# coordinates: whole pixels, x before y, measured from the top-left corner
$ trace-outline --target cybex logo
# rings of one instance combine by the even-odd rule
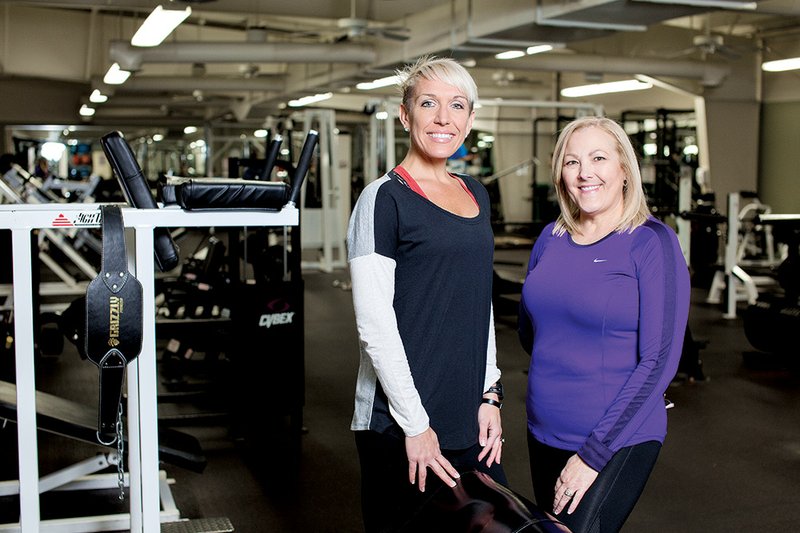
[[[283,313],[262,314],[258,322],[260,327],[270,328],[274,325],[284,325],[292,323],[294,312],[281,312]]]

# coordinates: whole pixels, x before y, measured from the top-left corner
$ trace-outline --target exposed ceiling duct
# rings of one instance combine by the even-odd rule
[[[526,70],[580,72],[635,75],[642,74],[653,76],[665,76],[698,80],[703,86],[716,87],[730,74],[730,68],[726,65],[716,64],[709,62],[667,60],[654,58],[641,58],[577,54],[554,54],[534,55],[524,61],[514,61],[513,69]],[[507,68],[511,66],[508,61],[488,60],[479,62],[482,68]]]
[[[540,25],[568,28],[580,28],[621,31],[646,31],[648,26],[679,17],[702,14],[713,9],[753,9],[757,3],[749,0],[610,0],[581,0],[566,2],[559,0],[540,0],[537,8],[536,23]]]
[[[89,0],[11,0],[3,13],[8,35],[2,77],[24,77],[33,81],[25,93],[30,100],[52,103],[54,80],[68,80],[76,87],[55,106],[29,105],[27,114],[12,108],[8,114],[18,122],[40,120],[45,112],[66,124],[76,112],[74,102],[96,88],[111,99],[96,106],[95,121],[104,115],[104,107],[130,107],[133,120],[149,102],[169,119],[205,106],[212,118],[230,115],[255,121],[266,113],[283,113],[287,99],[323,92],[334,92],[336,97],[321,107],[344,107],[340,97],[381,98],[395,94],[388,89],[367,94],[352,88],[356,83],[385,76],[410,59],[425,54],[449,56],[475,65],[482,93],[509,99],[549,99],[561,84],[573,84],[585,73],[587,78],[649,76],[696,94],[704,94],[703,87],[723,88],[725,96],[747,90],[757,72],[758,52],[772,59],[793,52],[773,36],[795,30],[800,9],[797,0],[758,0],[753,10],[748,0],[497,0],[407,0],[401,3],[370,0],[367,10],[361,1],[355,14],[379,27],[400,26],[413,29],[408,40],[398,44],[368,35],[337,41],[342,32],[339,22],[349,15],[342,2],[285,3],[260,13],[244,0],[207,3],[166,41],[156,48],[133,48],[128,39],[148,7],[142,0],[110,0],[101,7]],[[701,34],[748,52],[727,61],[698,49],[683,55]],[[500,62],[493,57],[497,52],[525,49],[542,41],[564,47],[559,51]],[[135,72],[122,86],[106,86],[98,79],[113,61]],[[57,29],[68,23],[72,36],[85,36],[70,43],[71,54],[51,54],[66,42]],[[501,69],[510,73],[498,81],[492,74]],[[23,36],[35,33],[38,39],[28,44]],[[564,77],[548,76],[548,72],[564,72]]]
[[[233,78],[219,77],[201,77],[185,76],[181,77],[145,76],[131,77],[123,86],[124,91],[155,92],[191,92],[195,90],[208,91],[234,91],[238,92],[257,91],[282,91],[285,87],[284,77],[280,75],[273,76],[263,76],[248,78],[237,77]],[[104,87],[104,95],[115,91],[103,83],[101,78],[92,78],[92,86],[96,88]]]
[[[123,70],[137,71],[143,63],[359,63],[368,64],[376,61],[377,53],[370,47],[345,43],[329,44],[237,42],[184,42],[164,43],[157,47],[149,48],[132,47],[128,41],[111,41],[109,55],[111,60],[117,62]]]

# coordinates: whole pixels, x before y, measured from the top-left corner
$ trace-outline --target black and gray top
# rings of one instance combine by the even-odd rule
[[[481,184],[469,176],[458,176],[479,205],[480,212],[475,218],[465,218],[446,211],[416,192],[398,172],[392,171],[367,186],[360,196],[351,216],[348,233],[348,256],[361,353],[352,429],[415,436],[432,426],[443,449],[464,449],[476,443],[478,436],[477,414],[482,393],[501,376],[497,366],[492,310],[493,235],[489,219],[490,207],[488,194]]]

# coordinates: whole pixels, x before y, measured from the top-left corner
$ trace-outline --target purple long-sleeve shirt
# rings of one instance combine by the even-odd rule
[[[520,321],[520,337],[531,354],[527,399],[528,428],[537,440],[553,447],[576,451],[585,462],[599,471],[620,448],[652,440],[663,442],[666,434],[666,413],[663,394],[677,370],[688,315],[690,286],[688,270],[674,232],[658,220],[652,218],[632,232],[614,233],[591,245],[577,245],[566,232],[561,237],[552,235],[552,223],[544,229],[534,245],[522,294]]]

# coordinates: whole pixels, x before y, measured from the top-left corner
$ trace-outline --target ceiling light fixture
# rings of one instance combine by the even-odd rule
[[[131,73],[130,71],[122,70],[118,63],[114,63],[109,69],[103,78],[103,82],[109,85],[120,85],[124,83],[129,77]]]
[[[526,52],[519,50],[511,50],[495,54],[495,58],[500,60],[504,60],[513,59],[525,56]]]
[[[543,44],[541,45],[531,46],[526,49],[526,55],[532,55],[541,53],[553,50],[555,46],[548,44]]]
[[[300,107],[326,100],[332,97],[333,93],[329,92],[327,93],[318,94],[311,96],[307,96],[297,99],[288,101],[288,107]]]
[[[103,103],[108,100],[108,96],[102,94],[99,89],[95,89],[89,96],[89,101],[93,103]]]
[[[84,117],[90,117],[94,115],[96,110],[94,108],[90,107],[85,104],[83,104],[79,110],[79,114]]]
[[[364,82],[356,84],[356,88],[360,90],[371,90],[375,89],[400,84],[400,76],[396,75],[386,77],[374,80],[370,82]]]
[[[187,18],[191,15],[191,7],[187,7],[183,10],[163,9],[160,4],[154,9],[131,39],[131,45],[139,47],[151,47],[159,45],[169,34]]]
[[[769,61],[762,63],[761,69],[768,72],[780,72],[800,69],[800,57]]]
[[[561,96],[568,97],[579,97],[602,94],[631,91],[648,89],[653,87],[652,83],[644,82],[634,79],[571,87],[560,90]]]
[[[523,57],[526,55],[532,55],[550,51],[556,48],[564,48],[564,44],[560,43],[554,44],[537,44],[526,47],[524,51],[520,50],[511,50],[495,54],[494,58],[502,60],[513,59]]]

